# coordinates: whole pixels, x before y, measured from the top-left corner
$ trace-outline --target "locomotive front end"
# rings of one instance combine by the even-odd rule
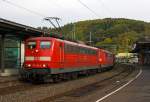
[[[25,60],[23,66],[23,67],[20,72],[21,73],[21,77],[29,78],[29,79],[33,78],[37,78],[38,76],[38,78],[42,77],[46,75],[48,75],[52,72],[50,70],[50,66],[52,51],[52,40],[47,38],[42,38],[38,37],[40,38],[28,39],[25,43]]]

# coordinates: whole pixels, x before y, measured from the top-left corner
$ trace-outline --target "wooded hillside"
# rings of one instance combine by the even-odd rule
[[[90,34],[91,32],[91,37],[92,45],[95,46],[101,47],[114,52],[114,53],[123,52],[128,52],[130,51],[133,44],[136,41],[140,38],[144,37],[145,36],[150,36],[150,24],[142,21],[133,20],[129,19],[125,19],[121,18],[119,19],[108,18],[104,19],[90,20],[84,21],[80,21],[75,23],[71,23],[63,26],[62,29],[64,36],[67,37],[72,38],[70,39],[80,40],[86,43],[89,43],[90,39]],[[55,30],[49,29],[47,30],[52,31],[50,30],[54,31]],[[41,28],[44,29],[48,29],[46,28]]]

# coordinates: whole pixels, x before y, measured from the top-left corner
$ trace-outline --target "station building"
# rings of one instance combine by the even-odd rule
[[[136,42],[134,49],[132,52],[134,53],[138,53],[138,57],[139,61],[138,60],[139,64],[144,65],[150,65],[150,38],[146,37],[142,39],[140,39],[140,40]]]
[[[43,32],[34,28],[20,24],[10,21],[0,18],[0,76],[4,76],[17,74],[18,73],[18,69],[22,67],[21,66],[24,60],[24,40],[29,37],[34,36],[40,36],[44,33]]]

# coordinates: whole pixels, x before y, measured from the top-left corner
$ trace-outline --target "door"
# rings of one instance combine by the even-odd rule
[[[64,43],[61,42],[59,46],[59,51],[60,61],[60,65],[62,69],[64,66]]]

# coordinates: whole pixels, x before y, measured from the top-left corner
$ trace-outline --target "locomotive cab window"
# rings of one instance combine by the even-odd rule
[[[31,41],[27,43],[27,47],[28,49],[32,49],[36,48],[36,42],[35,41]]]
[[[47,49],[51,47],[51,42],[49,41],[41,41],[40,44],[40,48],[43,49]]]

